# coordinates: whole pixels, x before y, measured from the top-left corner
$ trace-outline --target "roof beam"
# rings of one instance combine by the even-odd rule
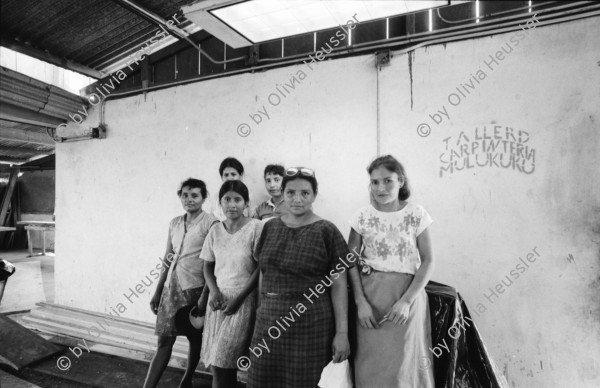
[[[65,120],[43,114],[32,110],[6,103],[2,103],[0,106],[0,119],[20,123],[40,126],[43,127],[54,127],[65,122]]]
[[[4,36],[0,36],[0,46],[2,46],[12,50],[49,63],[97,79],[102,78],[107,75],[106,73],[93,69],[79,63],[63,58],[57,56],[45,51],[40,50],[31,46],[22,43]]]
[[[182,10],[186,18],[212,35],[233,48],[239,48],[251,46],[254,44],[208,11],[212,8],[228,6],[241,2],[240,0],[223,1],[207,0],[186,6],[182,6]]]
[[[55,144],[52,138],[46,134],[41,133],[27,129],[1,128],[0,131],[0,140],[3,140],[21,142],[35,144],[50,146],[54,146]]]
[[[198,51],[200,47],[191,40],[188,33],[176,26],[173,21],[167,21],[160,16],[139,5],[131,0],[113,0],[123,7],[128,9],[145,19],[162,28],[175,38],[186,41]]]

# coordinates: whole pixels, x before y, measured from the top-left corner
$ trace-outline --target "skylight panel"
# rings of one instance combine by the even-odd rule
[[[312,0],[252,0],[209,11],[215,16],[249,40],[255,43],[332,28],[345,24],[354,17],[360,22],[384,18],[441,6],[447,5],[449,1],[415,1],[393,0],[388,1]]]

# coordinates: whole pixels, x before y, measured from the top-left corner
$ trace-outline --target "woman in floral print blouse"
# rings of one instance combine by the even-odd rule
[[[367,169],[370,177],[371,204],[360,209],[354,214],[350,222],[352,227],[349,239],[349,249],[357,254],[364,248],[359,261],[359,268],[354,267],[349,271],[357,308],[357,345],[355,361],[356,388],[377,387],[408,387],[431,388],[435,387],[432,368],[418,368],[423,357],[431,358],[431,328],[427,295],[424,288],[431,276],[434,268],[434,262],[428,226],[432,223],[431,217],[420,205],[406,201],[410,195],[407,179],[403,166],[391,155],[376,158]]]

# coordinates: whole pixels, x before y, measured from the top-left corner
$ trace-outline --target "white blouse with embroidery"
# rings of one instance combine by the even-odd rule
[[[416,241],[417,237],[433,222],[432,218],[422,206],[409,202],[403,209],[393,212],[386,212],[378,211],[371,205],[360,208],[350,219],[350,224],[354,230],[362,236],[362,242],[365,249],[363,253],[365,264],[378,271],[387,272],[398,272],[415,274],[421,264]]]

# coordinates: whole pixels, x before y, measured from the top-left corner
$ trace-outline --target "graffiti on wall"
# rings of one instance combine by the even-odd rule
[[[440,177],[464,170],[487,168],[501,168],[514,170],[526,174],[532,174],[535,169],[536,150],[532,147],[530,135],[527,131],[515,129],[509,126],[495,125],[484,125],[477,127],[470,131],[461,131],[458,136],[451,136],[443,139],[444,149],[440,156]]]

